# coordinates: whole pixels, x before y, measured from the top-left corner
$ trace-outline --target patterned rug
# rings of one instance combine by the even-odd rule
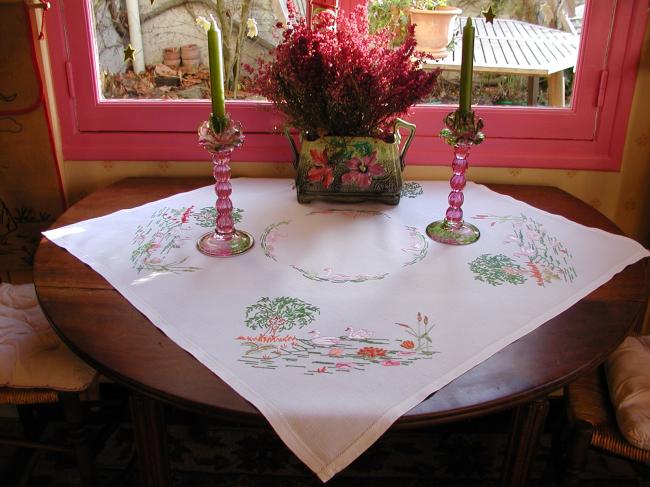
[[[502,464],[507,444],[508,415],[502,414],[458,424],[426,429],[389,432],[350,466],[326,484],[332,487],[393,487],[397,485],[401,487],[495,487],[499,485]],[[219,423],[179,412],[171,412],[168,416],[169,447],[175,487],[206,487],[210,486],[243,487],[317,487],[323,485],[284,445],[273,432],[267,429]],[[103,443],[97,457],[99,485],[115,487],[122,485],[130,487],[139,485],[132,461],[134,457],[132,425],[124,418]],[[591,451],[582,485],[598,487],[650,487],[650,468]],[[38,453],[32,459],[22,480],[14,482],[17,487],[76,487],[80,485],[74,462],[68,456],[52,453]],[[550,431],[556,423],[558,405],[553,405],[548,424],[549,432],[544,434],[537,457],[532,467],[530,487],[552,486]],[[55,418],[48,423],[45,435],[55,442],[63,436],[62,423]],[[0,429],[17,429],[17,421],[4,419],[0,423]],[[92,427],[97,433],[101,423],[99,418],[91,418]],[[3,469],[8,467],[0,462],[0,478],[5,477]],[[4,457],[0,447],[0,460]]]

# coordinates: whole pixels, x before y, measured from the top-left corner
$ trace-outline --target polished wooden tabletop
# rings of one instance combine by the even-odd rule
[[[214,374],[166,336],[97,273],[63,249],[43,238],[36,254],[34,277],[39,300],[50,321],[67,344],[78,354],[101,372],[149,397],[198,412],[227,416],[232,419],[263,419],[258,411]],[[566,311],[505,348],[438,391],[398,420],[397,426],[407,427],[440,423],[479,415],[527,403],[564,385],[580,374],[600,364],[643,316],[647,295],[645,274],[647,263],[645,259],[630,266]],[[126,179],[94,193],[74,205],[57,220],[53,228],[100,216],[210,184],[208,179],[147,179]],[[618,229],[596,210],[565,192],[555,188],[534,186],[488,185],[491,189],[514,197],[544,210],[561,215],[579,223],[617,233]]]

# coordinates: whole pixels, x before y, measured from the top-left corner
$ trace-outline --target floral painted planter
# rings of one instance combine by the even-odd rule
[[[438,7],[434,10],[409,9],[410,24],[415,24],[415,36],[417,43],[417,49],[426,52],[435,58],[440,59],[446,57],[449,53],[447,46],[451,40],[452,28],[452,24],[456,17],[463,12],[460,8],[447,6],[443,7]]]
[[[405,156],[415,131],[415,125],[399,120],[395,124],[393,142],[371,137],[357,137],[327,136],[311,141],[301,137],[301,146],[299,151],[292,136],[287,133],[295,159],[297,199],[299,203],[308,203],[317,199],[341,202],[377,201],[394,205],[399,203],[402,186],[402,174]],[[409,132],[405,143],[400,147],[401,136],[398,128],[406,128]]]

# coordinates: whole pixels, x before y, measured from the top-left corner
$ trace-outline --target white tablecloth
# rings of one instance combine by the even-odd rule
[[[238,227],[254,235],[257,244],[250,252],[228,259],[203,256],[194,246],[199,236],[213,228],[215,194],[211,186],[44,233],[47,237],[95,269],[159,328],[258,408],[293,452],[325,482],[361,454],[402,414],[463,373],[574,304],[630,264],[650,254],[633,240],[580,225],[471,183],[465,188],[465,219],[479,227],[482,236],[476,244],[456,247],[434,243],[424,233],[427,224],[443,216],[449,189],[447,182],[410,182],[398,207],[379,204],[343,205],[320,203],[299,206],[290,180],[235,179],[232,198]]]

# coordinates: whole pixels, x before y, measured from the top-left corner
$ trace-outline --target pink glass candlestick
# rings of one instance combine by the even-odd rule
[[[232,214],[233,206],[230,197],[232,190],[230,179],[231,174],[230,161],[233,150],[243,142],[243,137],[240,127],[229,122],[227,127],[222,132],[216,133],[209,122],[204,122],[199,129],[199,143],[212,154],[213,165],[213,175],[215,179],[215,191],[217,198],[215,206],[216,210],[215,230],[201,236],[197,243],[198,249],[207,256],[226,257],[240,254],[252,248],[254,241],[253,237],[247,232],[235,229]]]
[[[468,244],[477,241],[481,233],[476,226],[463,221],[463,215],[462,206],[464,199],[463,190],[466,184],[465,173],[468,167],[468,158],[472,143],[464,141],[457,143],[454,147],[454,159],[452,163],[452,167],[453,175],[450,181],[451,191],[448,196],[448,202],[449,206],[446,211],[445,219],[431,223],[427,226],[426,231],[430,238],[441,243],[460,245]]]
[[[458,110],[447,115],[444,121],[446,128],[441,131],[440,135],[454,149],[454,158],[452,162],[452,177],[450,181],[451,191],[448,196],[448,206],[444,219],[432,222],[426,228],[427,235],[435,241],[446,244],[457,245],[464,245],[472,243],[478,240],[480,236],[480,230],[475,226],[463,221],[462,205],[464,201],[463,190],[466,184],[465,174],[468,168],[468,159],[470,150],[473,144],[480,144],[485,137],[481,131],[483,124],[482,119],[476,119],[473,110],[463,114]]]

